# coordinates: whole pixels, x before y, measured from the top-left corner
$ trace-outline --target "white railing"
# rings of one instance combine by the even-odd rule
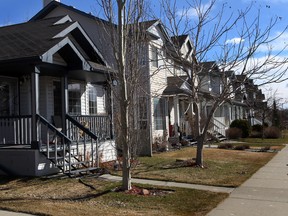
[[[0,144],[31,144],[31,139],[32,135],[31,131],[32,125],[32,117],[29,115],[25,116],[1,116],[0,119]]]
[[[226,132],[227,127],[228,128],[225,124],[225,117],[214,117],[213,120],[213,125],[214,129],[213,127],[214,131],[215,131],[219,133],[224,136],[225,136]]]

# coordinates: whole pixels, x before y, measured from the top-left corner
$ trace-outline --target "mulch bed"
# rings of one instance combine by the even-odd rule
[[[120,188],[118,188],[114,191],[117,192],[121,192],[127,194],[133,195],[150,196],[162,196],[176,192],[173,190],[168,190],[153,188],[145,189],[147,188],[142,188],[138,186],[132,185],[132,188],[129,190],[124,191]]]

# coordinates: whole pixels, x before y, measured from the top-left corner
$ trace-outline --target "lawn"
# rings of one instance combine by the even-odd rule
[[[208,185],[235,187],[240,185],[265,164],[275,155],[275,153],[242,151],[234,150],[226,150],[214,148],[204,148],[204,162],[205,168],[200,168],[193,165],[193,160],[191,160],[196,154],[196,148],[192,147],[187,147],[180,150],[158,154],[156,154],[152,157],[139,157],[139,164],[133,170],[132,177],[143,178],[192,183]],[[121,174],[119,171],[117,174]]]
[[[202,191],[189,189],[169,188],[157,188],[164,192],[159,195],[144,196],[114,191],[118,184],[100,180],[95,177],[82,177],[81,179],[71,178],[60,179],[58,178],[49,179],[41,178],[9,178],[1,176],[0,179],[0,208],[15,211],[25,212],[38,215],[68,216],[75,215],[84,215],[88,216],[101,215],[118,216],[123,215],[127,216],[142,215],[192,215],[198,216],[205,215],[219,203],[228,196],[227,194]],[[151,190],[151,186],[143,185],[141,186]]]
[[[124,215],[191,215],[204,216],[220,202],[228,196],[228,194],[188,189],[160,187],[156,187],[163,192],[158,195],[151,195],[145,196],[116,191],[120,183],[103,181],[94,176],[87,176],[79,178],[49,178],[45,177],[37,178],[11,178],[0,175],[0,208],[14,211],[18,211],[30,213],[37,215],[67,216],[74,215],[115,215],[119,216]],[[137,165],[133,170],[133,177],[193,183],[211,185],[234,187],[238,186],[247,179],[261,167],[269,161],[276,153],[270,152],[257,152],[208,148],[204,148],[204,158],[205,168],[200,168],[193,166],[193,159],[196,153],[196,147],[186,147],[179,150],[156,154],[152,157],[141,157],[137,159]],[[255,145],[259,148],[269,145],[273,149],[278,149],[282,147],[280,142],[276,143],[267,141],[257,142],[255,139],[247,144]],[[151,190],[153,186],[143,185],[135,185]],[[116,174],[121,174],[121,172],[116,172]]]

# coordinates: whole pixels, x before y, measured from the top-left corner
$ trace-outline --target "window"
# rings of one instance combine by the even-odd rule
[[[102,114],[106,114],[106,92],[104,88],[100,85],[88,84],[88,92],[89,110],[89,114],[91,115]]]
[[[92,85],[91,85],[88,87],[89,91],[89,113],[90,115],[97,114],[97,93],[96,88]]]
[[[3,78],[1,76],[0,87],[0,116],[4,116],[13,115],[17,114],[17,102],[16,93],[17,91],[16,82],[15,80]],[[3,80],[7,80],[8,81],[3,81]]]
[[[148,119],[148,115],[147,111],[148,112],[147,108],[148,104],[147,105],[148,101],[147,97],[139,97],[138,111],[139,127],[141,129],[147,129]]]
[[[9,97],[9,91],[10,93],[9,85],[7,83],[1,82],[0,83],[0,116],[6,116],[10,114],[10,110]]]
[[[164,99],[160,98],[154,98],[154,102],[153,100],[154,106],[154,118],[155,130],[162,130],[164,129],[165,119],[165,112],[164,114],[165,106]]]
[[[151,55],[152,59],[151,57],[152,66],[154,67],[158,67],[158,51],[156,47],[152,47],[151,53],[152,51],[152,57]]]
[[[77,83],[78,84],[74,83],[75,84],[69,84],[68,87],[69,106],[69,113],[72,114],[81,114],[81,85]]]

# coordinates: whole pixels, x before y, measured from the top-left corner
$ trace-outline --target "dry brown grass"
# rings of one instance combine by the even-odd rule
[[[128,216],[137,215],[183,215],[200,216],[205,215],[227,196],[227,194],[217,193],[187,189],[174,188],[174,193],[170,193],[163,196],[141,196],[115,192],[112,190],[119,186],[118,183],[113,183],[100,180],[94,177],[85,177],[80,179],[38,178],[11,178],[0,176],[0,208],[5,209],[30,213],[40,215],[64,216],[77,215],[111,215],[119,216],[124,215]],[[204,156],[206,169],[202,169],[191,166],[184,166],[175,159],[192,160],[196,153],[196,148],[188,147],[180,150],[158,154],[151,158],[146,157],[140,158],[140,163],[133,172],[133,177],[139,177],[210,185],[235,186],[239,185],[247,179],[274,156],[274,153],[265,153],[216,149],[204,149]]]
[[[162,180],[183,182],[200,184],[211,185],[235,187],[241,184],[266,163],[275,155],[275,153],[257,152],[218,149],[212,148],[208,148],[204,149],[204,161],[205,167],[204,169],[193,166],[187,166],[187,162],[183,165],[179,164],[176,160],[191,160],[196,154],[196,148],[188,147],[190,148],[184,148],[180,150],[158,154],[150,158],[146,157],[140,158],[140,164],[134,169],[133,174],[134,177]]]
[[[118,184],[100,180],[96,178],[86,177],[80,179],[92,187],[89,187],[77,179],[54,179],[32,178],[9,178],[0,176],[0,208],[10,210],[30,213],[38,215],[66,216],[77,215],[84,215],[89,216],[100,215],[119,216],[123,215],[127,216],[142,215],[192,215],[203,216],[212,209],[228,195],[226,194],[216,193],[186,189],[173,189],[174,193],[166,193],[160,196],[147,196],[133,195],[121,192],[115,192],[111,190],[116,188]],[[144,187],[149,188],[149,186]]]

